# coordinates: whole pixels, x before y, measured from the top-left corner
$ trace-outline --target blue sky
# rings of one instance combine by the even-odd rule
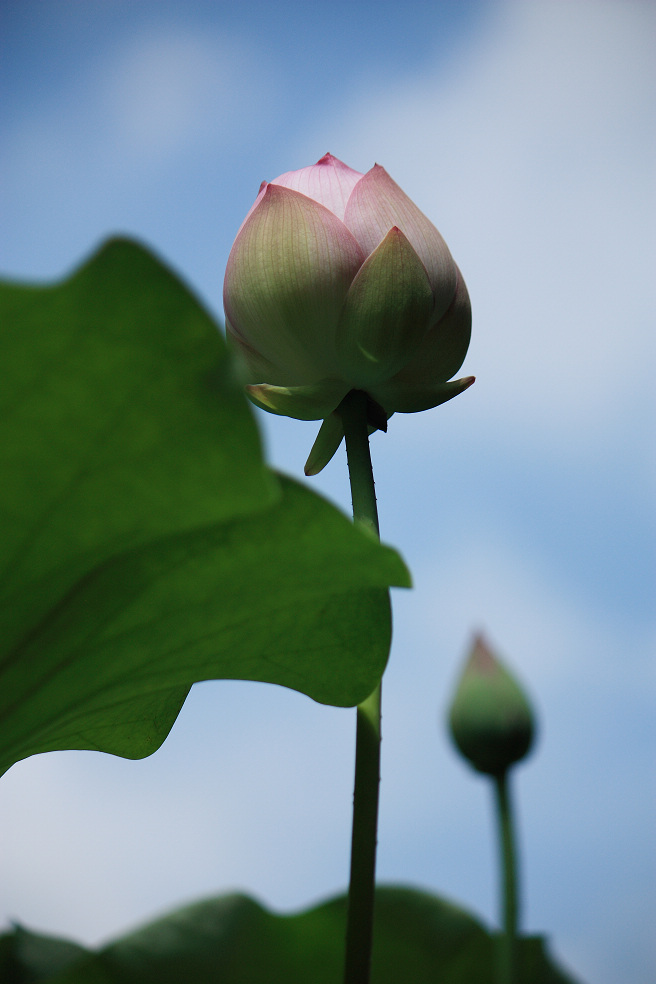
[[[1,7],[0,269],[29,280],[62,277],[112,232],[127,232],[148,243],[173,265],[220,318],[222,273],[235,234],[263,179],[312,163],[328,150],[360,171],[379,161],[441,230],[468,283],[474,311],[473,339],[463,372],[478,376],[472,390],[426,415],[395,415],[388,434],[372,438],[383,539],[399,547],[414,574],[415,591],[395,593],[395,642],[386,680],[379,876],[443,892],[493,921],[496,888],[488,789],[453,756],[441,720],[471,633],[481,627],[529,688],[541,718],[536,755],[517,773],[527,930],[548,933],[567,966],[592,984],[646,984],[656,976],[654,820],[655,575],[654,496],[654,93],[653,42],[656,7],[640,0],[492,0],[486,2],[284,4],[21,0]],[[171,905],[208,893],[245,888],[275,907],[294,909],[342,889],[347,880],[354,716],[271,686],[218,682],[196,686],[166,744],[139,764],[87,753],[56,753],[19,763],[0,782],[0,915],[95,943]],[[298,477],[314,437],[315,425],[260,415],[271,462]],[[311,486],[349,508],[345,463],[340,453]]]

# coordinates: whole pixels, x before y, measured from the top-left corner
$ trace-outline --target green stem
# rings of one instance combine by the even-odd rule
[[[368,427],[368,409],[369,399],[366,393],[353,389],[344,399],[338,408],[344,428],[352,501],[354,522],[379,535],[379,529],[373,473],[369,446]]]
[[[369,984],[372,952],[380,763],[381,715],[381,688],[380,683],[370,696],[357,707],[355,776],[350,877],[347,918],[344,975],[344,984]],[[378,535],[379,531],[373,475],[369,447],[367,414],[368,398],[364,392],[354,390],[349,393],[338,409],[344,425],[353,509],[354,522]]]
[[[517,943],[519,907],[517,885],[517,861],[512,804],[510,796],[508,772],[505,772],[493,778],[495,793],[495,804],[497,815],[502,878],[501,901],[503,932],[499,940],[498,963],[498,984],[516,984],[517,976]]]

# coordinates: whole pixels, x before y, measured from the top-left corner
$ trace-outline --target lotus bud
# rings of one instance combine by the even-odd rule
[[[529,752],[534,736],[534,720],[531,708],[525,695],[517,681],[490,650],[481,636],[476,636],[472,648],[456,690],[449,712],[450,733],[458,749],[477,771],[494,776],[502,776],[512,764],[520,760]]]
[[[460,393],[474,381],[473,377],[451,380],[463,362],[470,340],[471,308],[465,283],[440,233],[378,164],[362,175],[327,153],[318,163],[264,182],[236,237],[229,256],[223,287],[227,340],[242,356],[248,380],[247,393],[255,404],[268,411],[301,419],[325,421],[306,467],[307,474],[321,470],[341,443],[343,432],[337,407],[353,388],[367,392],[370,406],[377,409],[370,423],[374,429],[396,412],[415,412],[435,407]]]

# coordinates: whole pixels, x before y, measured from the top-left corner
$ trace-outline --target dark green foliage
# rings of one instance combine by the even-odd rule
[[[194,904],[172,913],[94,953],[86,952],[51,977],[36,976],[24,941],[28,938],[24,930],[18,930],[24,942],[15,948],[24,961],[25,977],[8,978],[24,984],[157,984],[333,984],[341,982],[346,899],[342,897],[296,915],[275,915],[244,895],[231,895]],[[494,984],[495,937],[465,911],[441,899],[409,888],[379,888],[377,895],[372,984]],[[522,939],[520,949],[522,973],[518,984],[575,984],[547,956],[541,938]],[[39,936],[32,952],[43,945]]]

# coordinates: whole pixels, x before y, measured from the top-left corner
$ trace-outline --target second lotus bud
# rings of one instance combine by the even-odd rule
[[[476,636],[450,707],[449,722],[451,735],[459,751],[477,771],[494,776],[502,775],[512,765],[526,756],[532,745],[535,730],[534,717],[527,698],[516,680],[491,651],[481,636]]]

